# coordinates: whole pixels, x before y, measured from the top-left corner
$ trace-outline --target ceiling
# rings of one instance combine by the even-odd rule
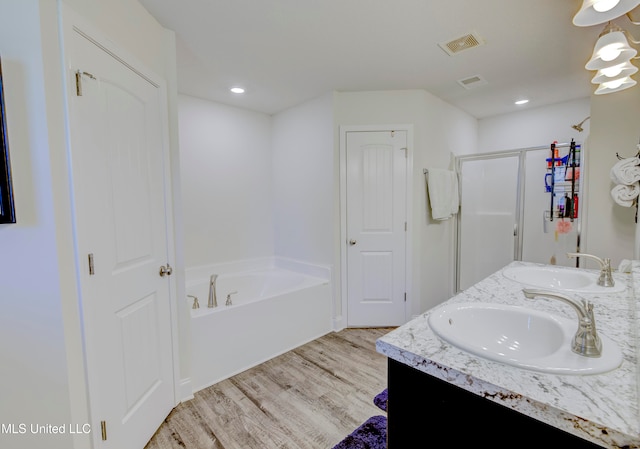
[[[533,108],[590,96],[596,87],[590,81],[594,74],[583,67],[592,54],[594,44],[605,25],[575,27],[571,20],[582,4],[580,0],[253,0],[138,0],[165,27],[176,32],[178,89],[180,93],[269,114],[273,114],[331,91],[341,92],[406,89],[423,89],[479,119],[527,108]],[[437,44],[454,40],[471,33],[479,38],[481,45],[449,55]],[[480,81],[465,88],[457,81],[477,76]],[[622,16],[615,23],[632,32],[627,16]],[[243,95],[230,93],[229,88],[237,85],[247,89]],[[531,99],[525,106],[515,106],[514,101],[524,97]]]

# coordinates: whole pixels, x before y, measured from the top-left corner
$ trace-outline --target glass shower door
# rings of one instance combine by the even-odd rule
[[[458,171],[460,178],[461,209],[458,223],[457,264],[457,291],[463,290],[498,270],[514,260],[520,259],[519,233],[521,194],[519,175],[521,160],[521,153],[502,153],[498,155],[486,155],[458,159]]]
[[[550,156],[548,147],[543,149],[526,151],[526,162],[524,188],[523,229],[521,229],[522,239],[522,248],[521,261],[577,267],[577,259],[570,259],[566,257],[566,252],[579,252],[579,244],[581,205],[577,200],[574,205],[576,218],[560,218],[556,216],[550,221],[550,198],[551,192],[546,191],[545,186],[547,182],[547,164],[546,159]],[[556,192],[554,202],[556,206],[565,195],[561,186]],[[577,178],[576,192],[580,192],[581,179]],[[568,150],[566,146],[560,149],[565,155]],[[566,188],[566,194],[571,194],[571,188]]]

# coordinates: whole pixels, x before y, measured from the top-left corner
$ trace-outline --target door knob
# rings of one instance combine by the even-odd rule
[[[354,245],[357,243],[356,240],[352,239],[349,240],[349,245],[353,246]]]
[[[172,273],[172,267],[168,264],[165,266],[161,266],[159,270],[159,275],[162,277],[166,276],[170,276]]]

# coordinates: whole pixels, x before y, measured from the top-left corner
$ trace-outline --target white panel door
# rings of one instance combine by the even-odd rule
[[[373,131],[369,132],[346,132],[346,151],[347,177],[346,186],[347,208],[347,282],[348,302],[347,325],[352,327],[373,326],[397,326],[405,323],[406,261],[406,242],[407,196],[406,188],[407,170],[407,131]]]
[[[159,275],[159,268],[168,264],[168,237],[165,204],[166,127],[162,112],[164,92],[128,66],[82,35],[75,32],[70,36],[72,49],[70,79],[80,70],[80,91],[69,92],[71,129],[73,190],[76,213],[77,245],[80,260],[84,262],[80,277],[94,447],[124,449],[142,449],[175,405],[173,370],[170,277]],[[101,441],[101,420],[106,423],[106,441]],[[93,259],[93,268],[88,267],[90,254]]]
[[[458,289],[463,290],[476,283],[516,259],[517,225],[519,221],[519,154],[515,155],[473,160],[463,160],[460,167],[461,193],[460,231],[458,246],[459,282]]]

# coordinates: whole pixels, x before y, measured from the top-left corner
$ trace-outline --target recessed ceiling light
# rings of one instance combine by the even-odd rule
[[[233,87],[229,90],[232,92],[237,94],[241,94],[245,92],[245,89],[240,87]]]
[[[527,99],[523,99],[515,101],[515,104],[518,105],[522,105],[527,103],[530,101]]]

